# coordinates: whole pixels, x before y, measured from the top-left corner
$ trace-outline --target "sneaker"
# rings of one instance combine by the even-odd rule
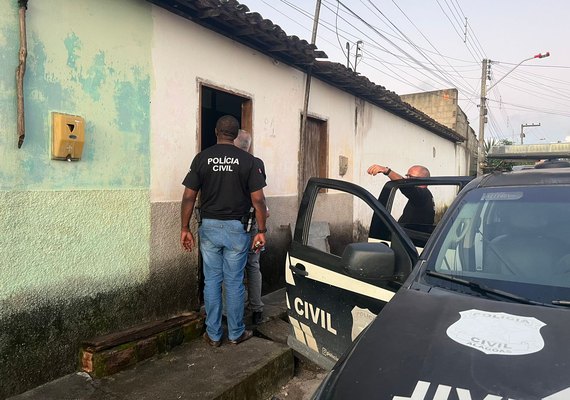
[[[207,333],[208,332],[204,332],[203,337],[204,341],[213,347],[218,347],[221,345],[221,341],[215,341],[211,339]]]
[[[253,331],[251,330],[244,330],[244,331],[240,337],[236,339],[233,340],[229,340],[230,343],[236,345],[245,341],[249,339],[253,336]]]
[[[252,323],[255,325],[257,325],[261,323],[263,319],[263,316],[261,311],[257,311],[252,313]]]

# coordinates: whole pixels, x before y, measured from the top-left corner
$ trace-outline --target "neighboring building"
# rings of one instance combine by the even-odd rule
[[[401,99],[421,111],[427,114],[440,123],[452,129],[459,134],[465,139],[464,145],[467,149],[469,170],[470,175],[475,175],[477,168],[477,161],[478,141],[473,129],[470,125],[466,115],[458,104],[458,92],[456,88],[441,90],[401,95]]]
[[[231,113],[241,120],[242,127],[253,130],[253,152],[265,161],[268,178],[267,196],[270,209],[268,249],[262,256],[265,291],[284,285],[283,266],[297,210],[298,194],[307,178],[314,175],[354,181],[377,193],[383,183],[366,175],[366,168],[373,162],[386,163],[399,172],[416,162],[429,165],[433,175],[464,174],[468,170],[462,136],[400,100],[399,96],[336,63],[318,62],[314,65],[306,137],[301,138],[300,127],[307,67],[324,54],[303,40],[288,36],[277,26],[235,2],[171,0],[75,0],[29,1],[26,15],[28,52],[24,89],[26,137],[21,149],[17,149],[15,72],[18,62],[19,38],[18,0],[0,1],[0,121],[3,128],[0,138],[0,333],[0,398],[17,393],[77,370],[79,343],[84,339],[200,307],[198,252],[184,253],[179,246],[181,183],[195,154],[215,141],[212,128],[218,116]],[[52,111],[84,117],[86,142],[81,160],[70,162],[51,160]],[[352,204],[332,203],[341,227],[359,222],[359,210]]]

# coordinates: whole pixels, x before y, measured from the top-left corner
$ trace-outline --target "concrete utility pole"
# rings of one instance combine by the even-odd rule
[[[486,96],[488,92],[524,62],[534,59],[542,59],[550,56],[550,52],[540,53],[531,57],[522,60],[492,85],[487,90],[486,81],[488,75],[487,70],[489,66],[490,60],[484,59],[482,63],[481,94],[480,101],[479,130],[479,135],[477,164],[477,175],[480,176],[483,172],[483,165],[485,160],[484,149],[484,127],[487,120],[486,116],[487,112],[486,101],[487,100]],[[522,135],[521,137],[521,144],[522,142]]]
[[[487,109],[486,108],[486,81],[488,74],[488,65],[490,60],[484,59],[482,62],[481,91],[480,102],[479,127],[478,153],[477,158],[477,176],[483,175],[483,166],[485,158],[484,151],[484,131],[486,120]]]
[[[525,136],[523,129],[526,127],[534,127],[541,126],[541,124],[539,123],[537,124],[521,124],[520,140],[520,144],[523,144],[523,139]]]

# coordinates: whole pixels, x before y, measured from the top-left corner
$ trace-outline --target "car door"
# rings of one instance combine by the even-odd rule
[[[293,329],[287,340],[290,347],[322,367],[330,369],[355,338],[372,320],[392,297],[407,277],[418,257],[415,247],[399,225],[372,194],[360,186],[347,182],[330,179],[311,178],[306,186],[300,206],[285,269],[288,315]],[[390,237],[390,245],[368,242],[368,229],[372,216],[383,224]]]

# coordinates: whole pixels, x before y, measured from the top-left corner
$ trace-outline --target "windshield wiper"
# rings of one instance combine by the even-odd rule
[[[545,306],[550,306],[550,305],[543,303],[531,300],[521,296],[508,292],[503,291],[498,289],[491,288],[481,284],[449,275],[429,270],[426,270],[426,274],[428,275],[455,283],[457,283],[470,288],[476,291],[486,294],[492,294],[511,300],[521,303],[525,304]],[[570,302],[568,302],[569,307],[570,306]]]

